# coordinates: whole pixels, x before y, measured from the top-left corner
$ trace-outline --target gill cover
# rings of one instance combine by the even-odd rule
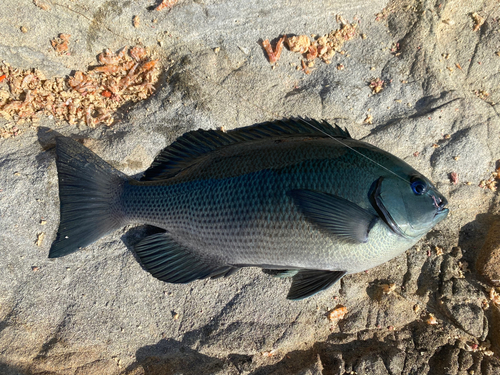
[[[407,238],[415,238],[420,237],[427,232],[435,225],[446,217],[448,213],[448,209],[444,208],[447,203],[447,201],[425,177],[420,176],[411,178],[407,181],[401,178],[390,176],[379,177],[372,185],[369,191],[369,199],[373,207],[384,221],[395,234]]]

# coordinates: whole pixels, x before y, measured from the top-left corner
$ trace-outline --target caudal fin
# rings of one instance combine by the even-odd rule
[[[124,217],[121,209],[120,196],[123,184],[127,177],[104,161],[91,151],[76,141],[65,137],[57,137],[56,154],[57,158],[56,162],[59,182],[60,214],[60,223],[56,239],[52,244],[49,254],[49,259],[64,256],[90,244],[106,234],[124,225]]]

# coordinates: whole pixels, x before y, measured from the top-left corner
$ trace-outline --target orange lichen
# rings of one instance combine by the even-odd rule
[[[438,323],[437,319],[435,317],[432,313],[429,313],[427,319],[425,320],[426,324],[431,325],[437,325]]]
[[[41,9],[46,11],[50,10],[50,6],[47,4],[39,0],[33,0],[34,5],[35,5]]]
[[[134,60],[138,62],[144,60],[144,59],[147,55],[147,51],[142,47],[140,46],[135,46],[131,48],[129,52],[130,55]]]
[[[309,74],[312,72],[308,69],[307,65],[306,65],[304,60],[301,61],[302,66],[302,70],[303,70],[305,74]]]
[[[21,133],[20,132],[19,130],[16,126],[8,125],[5,127],[0,129],[0,139],[4,139],[17,136]]]
[[[311,44],[309,37],[306,35],[298,35],[300,36],[296,36],[288,37],[286,38],[286,42],[289,49],[293,52],[297,52],[302,54],[307,52]]]
[[[369,85],[372,90],[372,92],[376,94],[383,90],[385,82],[379,78],[376,78],[372,80]]]
[[[487,91],[483,90],[475,90],[474,92],[476,96],[483,100],[486,100],[489,96],[490,95]]]
[[[268,56],[268,58],[271,64],[272,64],[278,61],[281,55],[281,54],[283,47],[284,39],[285,41],[286,37],[284,34],[278,41],[274,50],[273,49],[270,44],[269,40],[267,39],[262,42],[262,46],[263,46]]]
[[[316,46],[314,45],[312,45],[308,47],[308,51],[309,51],[306,56],[307,60],[313,60],[317,58],[318,56],[318,50]]]
[[[42,245],[45,235],[45,233],[43,232],[37,234],[37,238],[35,242],[36,246],[40,247]]]
[[[123,59],[126,54],[128,47],[125,47],[117,54],[110,50],[106,48],[103,52],[98,55],[98,60],[100,64],[105,65],[115,65],[119,63]]]
[[[486,188],[495,191],[497,190],[498,180],[500,180],[500,168],[498,168],[493,172],[491,172],[491,174],[488,180],[484,180],[480,181],[479,186],[481,188]],[[499,163],[499,161],[496,162]]]
[[[328,319],[332,322],[336,322],[339,320],[343,319],[345,315],[346,315],[348,311],[346,307],[341,305],[338,305],[337,307],[328,312]]]
[[[158,60],[150,60],[152,61],[145,62],[140,68],[138,72],[138,74],[148,71],[154,68]]]
[[[178,0],[163,0],[155,9],[155,10],[160,11],[165,8],[170,8],[178,2]]]
[[[439,256],[443,255],[444,251],[443,253],[443,248],[439,246],[436,245],[434,248],[436,252],[436,255]]]
[[[69,38],[72,36],[69,34],[65,34],[61,33],[58,37],[51,40],[51,44],[55,51],[59,54],[63,54],[68,52],[69,48]]]
[[[357,34],[357,24],[350,24],[340,16],[336,20],[341,23],[341,27],[339,29],[331,31],[330,33],[311,41],[308,35],[302,35],[287,37],[286,40],[287,45],[290,51],[303,54],[306,59],[313,65],[316,58],[319,58],[329,65],[336,52],[343,54],[345,53],[342,49],[345,42],[353,39]],[[310,73],[308,69],[303,69],[306,74]],[[268,52],[269,55],[268,47],[264,46]]]
[[[384,283],[379,285],[381,293],[387,295],[391,294],[396,288],[396,287],[395,283],[386,284]]]
[[[65,120],[71,124],[78,123],[84,123],[91,127],[95,126],[100,123],[111,125],[113,121],[113,113],[126,102],[135,102],[146,98],[155,90],[154,86],[158,78],[158,72],[156,68],[157,60],[150,60],[145,49],[141,47],[135,47],[131,49],[123,48],[119,54],[106,50],[98,56],[98,61],[103,64],[87,72],[78,71],[66,79],[60,78],[48,79],[38,70],[22,70],[14,68],[8,65],[0,66],[0,73],[5,76],[11,92],[0,90],[0,116],[19,123],[26,120],[37,121],[42,114],[52,115],[58,119]],[[2,137],[16,135],[17,131],[2,130]]]
[[[138,28],[140,25],[140,19],[138,15],[135,15],[132,20],[132,25],[133,23],[134,28]]]
[[[267,357],[269,358],[274,356],[277,352],[277,350],[276,349],[272,349],[274,350],[267,351],[260,353],[263,355],[261,356]]]
[[[475,12],[471,14],[472,19],[473,17],[474,24],[473,31],[475,32],[479,30],[484,23],[485,21],[485,19],[477,13]]]
[[[489,298],[492,303],[496,306],[500,306],[500,296],[493,287],[489,291]]]

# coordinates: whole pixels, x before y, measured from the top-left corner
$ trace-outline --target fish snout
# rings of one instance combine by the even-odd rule
[[[442,196],[437,196],[433,195],[432,197],[434,202],[434,205],[438,212],[445,210],[446,206],[448,203],[448,201]]]

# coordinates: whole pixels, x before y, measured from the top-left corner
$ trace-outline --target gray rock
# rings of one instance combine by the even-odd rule
[[[388,375],[390,374],[383,361],[381,357],[376,355],[371,355],[362,358],[356,365],[354,368],[355,373],[364,374],[373,374]]]
[[[52,56],[50,57],[36,49],[20,46],[12,46],[0,45],[0,55],[4,63],[8,63],[13,66],[22,69],[30,69],[35,67],[41,70],[47,77],[56,76],[64,76],[70,74],[71,70],[65,67]]]
[[[20,68],[38,68],[48,76],[62,76],[96,63],[96,55],[107,47],[114,50],[139,42],[150,47],[165,68],[157,91],[150,99],[121,111],[117,124],[94,129],[58,123],[46,116],[35,126],[20,124],[23,134],[0,141],[0,373],[101,374],[343,374],[352,371],[377,374],[438,374],[446,367],[450,373],[498,374],[500,362],[494,357],[466,350],[466,342],[481,344],[488,334],[498,355],[498,335],[489,310],[484,311],[485,288],[477,280],[474,263],[490,223],[489,216],[498,212],[496,193],[476,187],[481,179],[488,179],[500,154],[498,110],[500,58],[495,53],[499,44],[498,12],[493,2],[393,2],[382,12],[387,1],[205,1],[181,1],[170,10],[154,11],[145,2],[92,0],[85,2],[50,2],[47,12],[28,1],[5,0],[2,6],[0,59]],[[435,181],[450,203],[451,215],[409,252],[366,273],[345,277],[336,287],[299,303],[285,300],[290,280],[272,278],[256,269],[245,269],[228,279],[199,281],[186,285],[165,284],[151,277],[135,260],[130,248],[149,228],[123,228],[76,253],[53,261],[46,258],[58,225],[57,179],[53,147],[56,133],[86,139],[93,150],[125,173],[134,175],[143,171],[162,148],[192,129],[234,128],[288,116],[323,118],[347,127],[351,134],[395,154]],[[285,50],[273,70],[259,42],[286,34],[325,34],[338,27],[334,14],[359,21],[360,32],[367,35],[344,44],[345,54],[336,54],[331,64],[317,63],[309,76],[296,69],[300,56]],[[60,33],[71,33],[69,55],[57,56],[49,43]],[[340,303],[349,309],[344,319],[334,324],[325,315]],[[484,15],[486,22],[477,32],[473,32],[472,12]],[[385,80],[385,88],[375,95],[368,85],[376,77]],[[396,285],[391,294],[376,294],[383,283]],[[436,315],[438,325],[426,324],[428,313]],[[448,180],[451,172],[458,173],[459,183],[455,185]],[[134,14],[142,19],[139,28],[131,26]],[[40,233],[46,234],[40,247],[34,244]],[[10,123],[0,117],[0,129]],[[369,113],[374,123],[363,123]]]

